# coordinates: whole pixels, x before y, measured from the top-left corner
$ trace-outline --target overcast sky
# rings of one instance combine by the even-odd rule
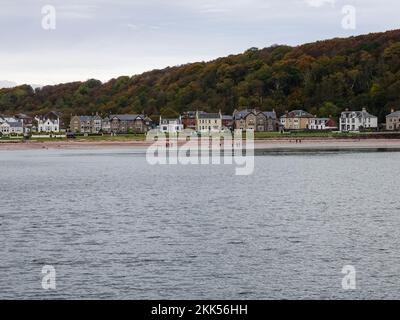
[[[95,78],[105,81],[121,75],[131,75],[152,69],[198,61],[205,61],[234,53],[239,53],[251,47],[261,48],[275,44],[295,45],[340,36],[340,37],[399,28],[400,4],[397,0],[198,0],[0,0],[0,79],[18,83],[41,84],[50,84]],[[357,29],[342,29],[342,7],[349,4],[356,8]],[[47,4],[56,8],[56,30],[46,30],[42,28],[42,8]]]

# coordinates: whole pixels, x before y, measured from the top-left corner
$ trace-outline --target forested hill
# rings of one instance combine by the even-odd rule
[[[365,106],[373,113],[383,118],[392,108],[400,109],[400,29],[388,32],[348,38],[327,40],[295,47],[277,46],[261,49],[251,48],[242,54],[234,55],[208,62],[195,63],[153,71],[131,77],[123,76],[103,84],[97,80],[91,80],[44,87],[35,90],[26,85],[10,89],[0,89],[0,114],[11,114],[22,112],[33,115],[51,110],[62,111],[67,117],[71,114],[114,113],[134,113],[145,112],[148,116],[161,114],[172,116],[186,110],[219,111],[231,113],[239,107],[255,107],[265,110],[275,109],[279,113],[292,109],[304,109],[319,116],[338,115],[343,108],[359,109]]]

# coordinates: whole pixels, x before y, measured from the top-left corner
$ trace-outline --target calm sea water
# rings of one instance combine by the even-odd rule
[[[400,223],[399,178],[400,152],[268,154],[256,157],[254,176],[235,176],[233,166],[149,166],[140,151],[126,150],[76,150],[0,151],[0,298],[37,299],[50,298],[73,299],[257,299],[400,298]],[[349,292],[342,289],[342,267],[353,264],[357,271],[357,289]],[[43,265],[53,265],[56,269],[56,291],[44,291],[41,286]]]

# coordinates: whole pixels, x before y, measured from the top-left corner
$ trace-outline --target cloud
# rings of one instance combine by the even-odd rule
[[[308,5],[312,7],[316,7],[318,8],[324,6],[325,4],[329,4],[333,7],[335,6],[336,0],[305,0],[305,1]]]
[[[0,80],[0,88],[11,88],[17,86],[17,83],[12,81],[2,80]]]
[[[57,11],[57,29],[49,32],[41,27],[41,7],[50,2],[45,0],[1,0],[0,21],[0,30],[8,30],[0,34],[0,69],[2,78],[19,83],[51,83],[98,78],[103,81],[123,74],[131,75],[157,68],[211,59],[241,52],[251,47],[265,47],[275,43],[293,45],[336,37],[341,37],[398,28],[398,15],[400,4],[398,0],[311,0],[109,0],[54,0],[50,1]],[[342,15],[340,5],[349,2],[357,7],[357,30],[349,31],[341,28]],[[315,10],[315,8],[326,8],[326,10]]]

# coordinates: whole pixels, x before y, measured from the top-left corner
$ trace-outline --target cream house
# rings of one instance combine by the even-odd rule
[[[221,112],[217,113],[201,113],[197,112],[196,115],[196,130],[199,132],[221,132],[222,130],[222,116]]]
[[[392,109],[390,114],[386,116],[386,130],[391,131],[400,131],[400,111],[396,111],[393,109]]]
[[[310,118],[311,119],[316,117],[306,111],[300,110],[293,110],[295,111],[288,112],[283,116],[280,118],[282,127],[286,130],[305,130],[309,129]]]

